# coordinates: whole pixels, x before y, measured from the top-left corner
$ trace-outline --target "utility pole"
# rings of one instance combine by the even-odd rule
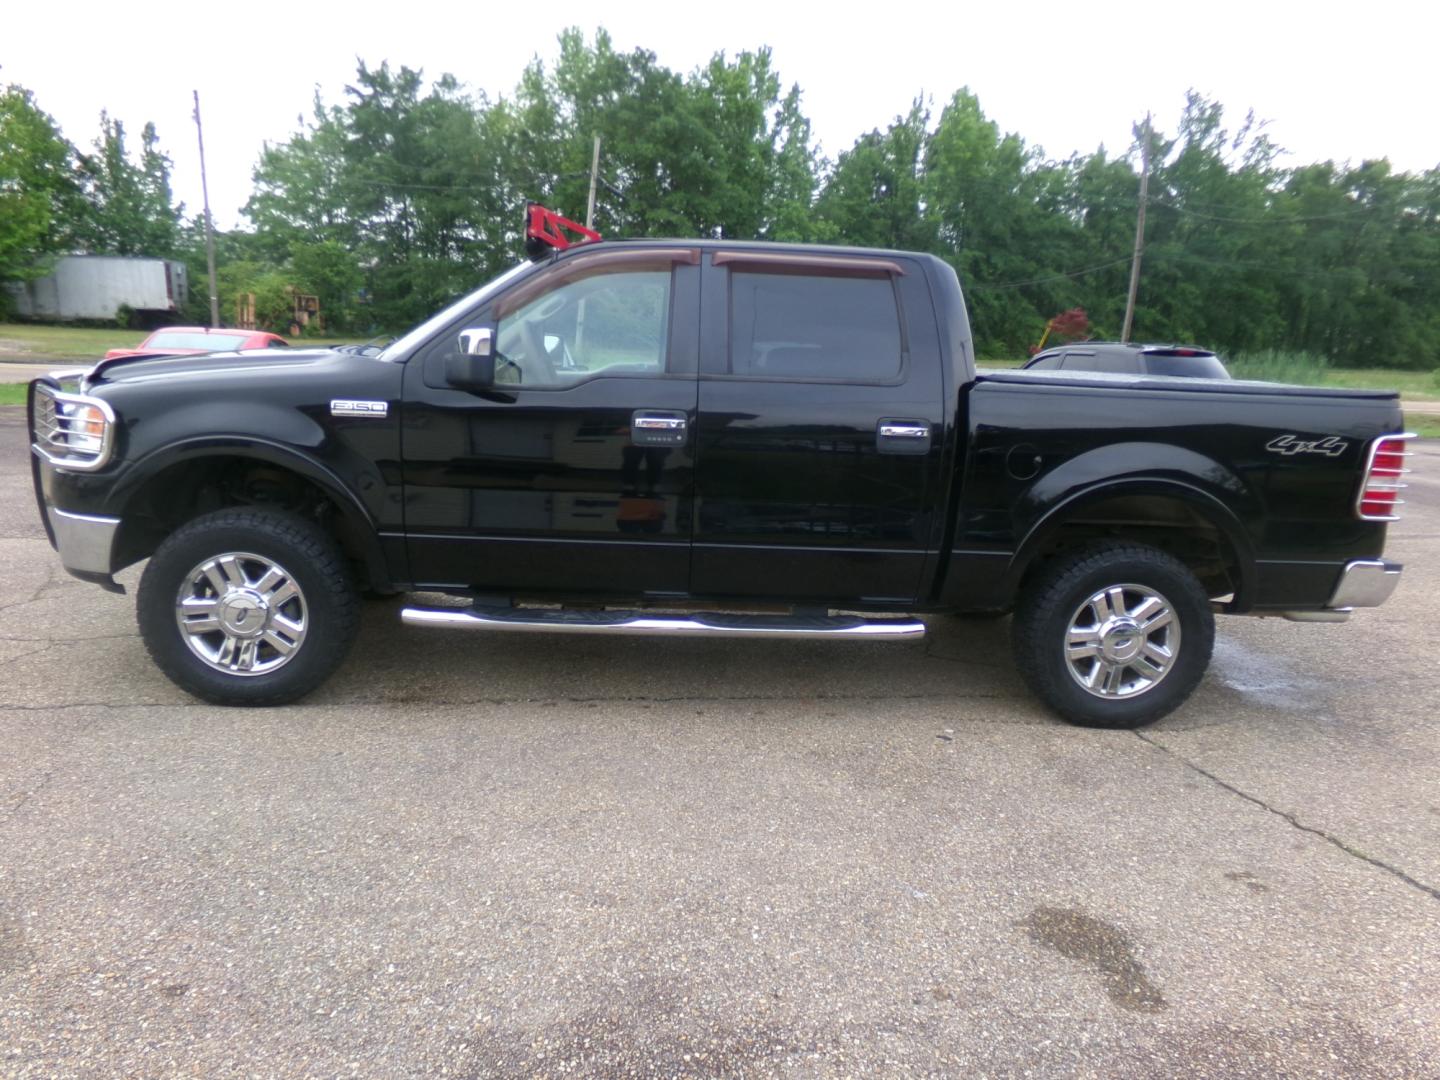
[[[1137,297],[1141,261],[1144,245],[1144,228],[1148,191],[1151,133],[1151,115],[1147,112],[1142,141],[1142,169],[1139,188],[1139,202],[1133,255],[1127,303],[1121,336],[1121,343],[1129,343]]]
[[[594,136],[592,163],[590,178],[586,218],[586,228],[593,229],[594,210],[595,206],[601,139],[598,134]]]
[[[220,326],[217,282],[216,277],[215,253],[212,219],[208,197],[208,187],[198,90],[194,90],[194,119],[197,127],[202,183],[202,193],[204,208],[210,310],[210,328],[216,328]]]

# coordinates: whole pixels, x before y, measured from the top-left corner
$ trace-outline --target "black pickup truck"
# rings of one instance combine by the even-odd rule
[[[1335,622],[1390,595],[1401,568],[1381,558],[1407,455],[1395,393],[1061,371],[977,373],[960,282],[942,260],[909,252],[707,241],[591,241],[523,263],[384,348],[120,359],[35,380],[29,394],[35,488],[50,537],[71,574],[115,590],[114,572],[148,557],[138,590],[138,623],[153,660],[182,688],[208,701],[250,706],[290,702],[318,686],[339,666],[356,632],[362,594],[447,593],[400,613],[407,624],[465,630],[904,640],[924,634],[918,615],[1011,613],[1016,661],[1035,693],[1071,722],[1134,727],[1174,709],[1195,687],[1210,660],[1216,612]]]

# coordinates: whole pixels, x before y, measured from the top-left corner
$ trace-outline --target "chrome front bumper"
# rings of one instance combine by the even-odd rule
[[[1295,621],[1316,622],[1342,622],[1347,620],[1355,607],[1378,607],[1390,597],[1400,580],[1403,565],[1382,560],[1356,560],[1347,564],[1342,570],[1336,587],[1325,608],[1315,611],[1296,611],[1283,613],[1285,618]]]
[[[111,572],[113,541],[121,519],[109,517],[75,514],[47,505],[46,512],[52,534],[63,565],[71,573],[90,579],[95,575],[103,575],[108,578]]]

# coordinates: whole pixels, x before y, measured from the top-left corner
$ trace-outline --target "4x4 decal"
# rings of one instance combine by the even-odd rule
[[[1321,454],[1332,457],[1339,457],[1350,445],[1348,441],[1332,436],[1314,440],[1304,440],[1292,434],[1284,434],[1276,437],[1266,444],[1266,450],[1286,456],[1301,454]]]

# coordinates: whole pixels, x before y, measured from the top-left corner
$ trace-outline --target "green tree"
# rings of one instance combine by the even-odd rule
[[[320,302],[322,315],[327,325],[333,327],[354,327],[358,321],[357,300],[364,276],[351,251],[336,240],[297,241],[292,248],[288,262],[293,286],[300,292],[317,296]]]
[[[300,130],[284,143],[265,145],[253,174],[253,190],[243,212],[252,220],[260,252],[274,262],[282,262],[298,241],[331,242],[356,250],[361,234],[351,207],[356,195],[355,182],[344,155],[348,133],[345,113],[337,107],[326,107],[317,93],[313,100],[311,118],[299,117]]]
[[[51,117],[37,106],[30,91],[11,83],[0,94],[0,315],[6,312],[11,299],[5,284],[30,280],[47,271],[47,257],[63,250],[68,240],[68,218],[74,204],[73,150]]]
[[[180,237],[183,206],[174,204],[170,182],[171,159],[161,150],[154,124],[146,123],[142,129],[139,159],[134,160],[126,145],[126,131],[121,121],[101,112],[101,133],[95,140],[92,153],[79,155],[79,180],[86,207],[75,225],[76,240],[89,253],[159,257],[174,254]]]
[[[929,111],[923,100],[916,99],[905,116],[897,116],[884,133],[876,130],[861,136],[850,150],[842,152],[819,194],[816,207],[817,231],[821,238],[858,246],[931,251],[938,242],[932,221],[923,214],[924,166]]]
[[[1070,306],[1067,296],[1048,286],[1050,277],[1075,245],[1070,241],[1075,225],[1063,212],[1063,188],[1057,189],[1054,171],[1039,165],[1039,154],[1015,134],[1002,134],[996,124],[986,117],[975,94],[963,88],[947,103],[926,146],[923,197],[927,215],[934,220],[940,249],[968,287],[974,332],[988,347],[1022,355],[1027,344],[1037,339],[1049,314]]]

